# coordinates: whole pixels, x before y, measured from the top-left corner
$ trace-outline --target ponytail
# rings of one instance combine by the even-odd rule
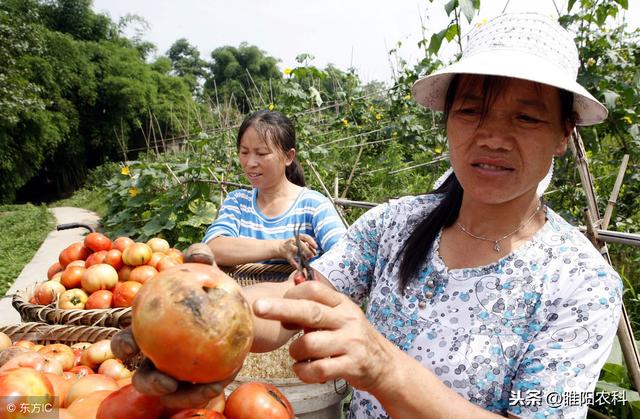
[[[294,159],[290,165],[286,167],[286,172],[285,170],[286,177],[289,181],[297,185],[302,187],[306,186],[305,178],[304,173],[300,164],[295,156]]]
[[[452,173],[438,189],[434,190],[431,194],[444,194],[443,198],[431,213],[417,225],[405,243],[401,252],[400,277],[400,290],[402,294],[413,278],[418,276],[432,248],[436,237],[442,228],[449,227],[456,221],[462,204],[463,190],[454,173]]]

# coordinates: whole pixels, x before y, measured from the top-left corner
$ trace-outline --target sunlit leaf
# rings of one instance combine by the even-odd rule
[[[458,0],[450,0],[449,2],[445,4],[445,10],[448,16],[449,15],[450,15],[453,10],[457,7],[458,7]]]
[[[473,2],[473,0],[459,0],[460,6],[462,11],[466,18],[469,23],[471,22],[475,14],[475,10]]]
[[[619,97],[619,94],[615,92],[608,90],[602,91],[605,98],[605,103],[608,108],[613,108],[616,106],[616,102]]]
[[[624,9],[627,10],[628,8],[628,0],[613,0],[617,3]]]

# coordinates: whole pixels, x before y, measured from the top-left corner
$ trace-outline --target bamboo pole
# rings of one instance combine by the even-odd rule
[[[309,159],[305,159],[305,161],[311,170],[316,177],[324,191],[325,194],[328,198],[334,207],[345,227],[348,227],[349,225],[343,215],[341,209],[336,205],[335,201],[326,187],[319,174],[316,170],[312,163]]]
[[[615,182],[614,187],[610,196],[600,228],[601,228],[606,230],[610,221],[612,215],[613,209],[617,201],[617,199],[624,177],[628,163],[629,159],[629,154],[624,154],[621,165]]]
[[[367,143],[367,137],[363,137],[363,138],[359,145],[359,149],[354,163],[351,171],[347,180],[341,196],[342,198],[346,198],[348,192],[358,166],[362,155],[364,150],[364,147]]]
[[[583,142],[578,130],[576,128],[570,142],[570,147],[575,156],[577,161],[578,169],[587,200],[587,208],[585,217],[587,220],[587,233],[592,241],[599,244],[597,233],[594,226],[600,219],[597,207],[597,201],[594,187],[587,160]],[[624,302],[622,302],[622,311],[617,330],[617,334],[630,377],[634,384],[635,388],[640,388],[640,357],[635,342],[632,327],[628,317]],[[612,263],[606,245],[602,247],[603,255],[609,263]]]

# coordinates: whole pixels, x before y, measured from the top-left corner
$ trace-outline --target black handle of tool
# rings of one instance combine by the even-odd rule
[[[86,228],[90,232],[94,232],[95,230],[94,228],[89,225],[81,223],[66,223],[64,224],[60,224],[56,226],[57,231],[72,229],[77,228]]]

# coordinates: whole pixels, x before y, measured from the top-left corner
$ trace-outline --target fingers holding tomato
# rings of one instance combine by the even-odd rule
[[[312,383],[320,383],[337,378],[344,378],[354,387],[368,391],[373,388],[387,375],[397,348],[374,329],[365,316],[361,308],[344,295],[317,281],[308,281],[289,289],[283,298],[268,298],[256,300],[253,305],[255,315],[264,319],[277,320],[284,324],[295,325],[300,328],[310,328],[316,331],[302,335],[290,343],[289,354],[297,361],[293,366],[293,370],[302,381]]]

